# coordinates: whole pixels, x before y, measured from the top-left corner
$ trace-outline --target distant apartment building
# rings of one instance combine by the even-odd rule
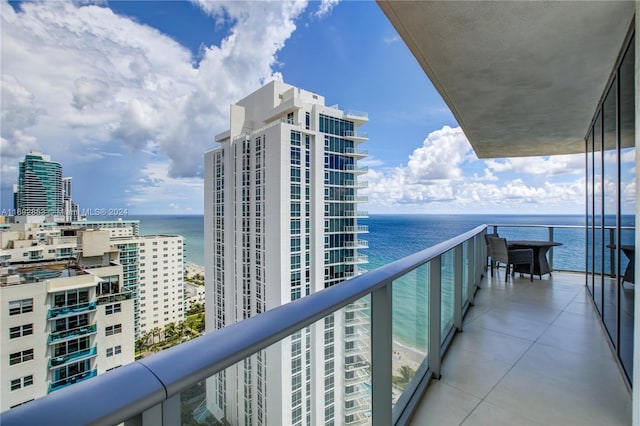
[[[75,221],[79,220],[79,208],[77,204],[73,201],[72,196],[72,177],[65,177],[62,179],[63,189],[63,208],[65,220],[66,222]]]
[[[177,323],[184,320],[184,275],[183,236],[155,235],[153,236],[143,236],[136,239],[120,240],[113,240],[118,244],[137,245],[139,253],[139,276],[138,293],[140,326],[139,333],[144,334],[155,328],[164,329],[165,325],[172,322]]]
[[[59,162],[51,161],[51,156],[33,151],[19,162],[18,173],[18,183],[14,187],[14,215],[23,216],[51,216],[58,220],[69,222],[78,218],[79,210],[77,205],[72,199],[72,178],[62,178],[62,167]]]
[[[118,262],[118,251],[111,247],[108,232],[59,227],[51,224],[16,223],[0,234],[0,318],[3,329],[0,338],[1,381],[0,394],[0,410],[4,411],[133,361],[134,357],[133,298],[122,286],[122,267]]]
[[[18,215],[61,215],[64,209],[63,200],[62,173],[62,166],[57,162],[51,161],[50,156],[37,152],[31,152],[25,156],[24,160],[19,162],[19,169],[17,199],[17,205]]]
[[[120,255],[119,260],[123,268],[123,287],[132,293],[135,301],[134,310],[134,321],[135,337],[138,338],[156,328],[163,329],[165,325],[172,322],[176,323],[184,320],[185,311],[184,302],[184,237],[177,235],[155,235],[141,236],[139,220],[117,220],[115,221],[90,221],[73,223],[91,229],[105,230],[109,232],[112,246],[118,249]]]
[[[359,251],[368,244],[358,237],[368,229],[358,224],[358,219],[367,216],[356,207],[365,199],[356,194],[364,184],[357,179],[366,169],[358,166],[358,160],[367,155],[357,147],[368,138],[357,129],[369,119],[364,113],[344,111],[335,106],[326,106],[322,96],[274,80],[231,107],[230,128],[215,138],[222,145],[205,153],[205,262],[207,330],[215,330],[308,295],[359,274],[361,265],[368,260]],[[368,332],[360,320],[365,305],[357,304],[324,319],[316,327],[303,329],[283,341],[257,354],[207,381],[207,408],[217,418],[239,425],[287,424],[292,425],[341,424],[360,424],[367,421],[368,397],[365,385],[369,356],[363,340]]]

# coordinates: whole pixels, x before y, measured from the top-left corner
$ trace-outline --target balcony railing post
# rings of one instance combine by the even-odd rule
[[[461,244],[454,249],[454,325],[458,331],[462,331],[462,311],[464,295],[463,294],[463,269],[464,265],[463,256],[463,245]]]
[[[392,303],[392,281],[371,293],[371,346],[372,414],[372,424],[388,425],[392,424]]]
[[[125,426],[164,426],[177,425],[181,424],[181,411],[180,394],[176,394],[170,398],[146,410],[139,415],[126,420],[124,423]]]
[[[429,332],[428,351],[429,367],[432,372],[435,379],[440,379],[441,353],[441,254],[430,261],[429,266],[430,275],[429,278],[429,318],[428,316]]]
[[[553,247],[551,247],[548,254],[548,262],[550,270],[553,271]],[[554,228],[550,226],[548,229],[548,240],[553,242],[554,238]]]
[[[476,271],[478,263],[476,256],[476,248],[477,244],[476,241],[477,237],[473,237],[473,238],[469,240],[468,249],[468,253],[467,253],[469,261],[468,264],[468,273],[467,298],[469,305],[473,305],[474,301],[474,297],[477,280],[477,275]]]
[[[476,235],[471,240],[471,244],[469,244],[469,284],[467,287],[467,298],[469,301],[469,305],[473,305],[473,301],[476,289],[482,279],[483,268],[478,266],[486,262],[486,252],[483,252],[483,246],[479,245],[480,238]],[[479,235],[484,239],[483,233]],[[481,264],[479,259],[483,259]]]

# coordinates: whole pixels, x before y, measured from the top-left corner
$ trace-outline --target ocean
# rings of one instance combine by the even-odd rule
[[[484,223],[529,225],[534,224],[580,226],[584,226],[584,216],[554,215],[372,215],[368,218],[359,220],[359,224],[368,225],[370,232],[359,237],[369,241],[369,248],[361,251],[370,257],[366,269],[373,269],[451,238]],[[187,216],[154,215],[130,216],[126,218],[140,220],[141,234],[178,234],[185,237],[187,260],[198,265],[204,265],[204,231],[203,216],[199,215]],[[569,262],[563,269],[582,269],[584,265],[570,264],[575,261],[574,250],[584,250],[584,230],[567,230],[557,229],[554,235],[555,240],[568,243],[554,250],[556,267],[560,267],[563,261]],[[547,230],[530,228],[516,229],[498,228],[500,234],[512,239],[547,239]],[[631,218],[629,224],[634,226]]]
[[[562,242],[562,246],[555,247],[553,253],[554,268],[562,270],[585,271],[585,254],[584,256],[586,233],[584,229],[585,217],[581,215],[372,215],[368,218],[359,220],[359,224],[369,226],[369,233],[359,236],[369,242],[369,248],[360,252],[369,256],[369,264],[363,265],[366,270],[372,270],[396,260],[444,241],[483,224],[540,225],[567,226],[576,228],[554,228],[554,241]],[[393,283],[393,329],[394,339],[402,344],[422,350],[426,348],[425,338],[427,295],[422,284],[428,270],[422,268]],[[204,245],[203,216],[180,216],[154,215],[150,216],[130,216],[126,219],[140,219],[140,234],[179,234],[185,237],[186,260],[199,265],[204,265]],[[520,228],[498,227],[499,234],[508,239],[548,240],[548,228]],[[633,241],[633,231],[623,231],[623,243]],[[634,226],[634,216],[623,217],[623,226]],[[451,282],[452,270],[443,270],[443,282]],[[445,309],[442,314],[445,321],[449,320],[451,313]],[[444,287],[443,298],[450,298],[452,294]],[[605,246],[609,242],[605,233]],[[611,218],[605,222],[611,224]]]

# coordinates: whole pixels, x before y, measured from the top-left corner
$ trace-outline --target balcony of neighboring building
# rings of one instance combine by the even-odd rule
[[[67,305],[60,307],[56,307],[49,309],[48,314],[48,319],[51,320],[59,319],[68,316],[76,315],[80,313],[87,312],[92,312],[96,310],[97,306],[96,302],[86,302],[73,305]]]
[[[49,369],[56,369],[64,366],[71,363],[77,362],[97,357],[97,348],[94,346],[92,347],[52,357],[49,361],[48,365]]]
[[[97,328],[96,324],[91,324],[89,325],[81,326],[69,329],[56,331],[51,333],[48,338],[48,344],[51,345],[63,342],[67,340],[84,336],[95,335],[97,332]]]
[[[344,138],[348,139],[353,140],[357,143],[359,143],[367,140],[368,138],[368,133],[355,130],[346,130],[343,135]]]
[[[348,110],[344,110],[344,119],[352,121],[357,125],[361,125],[367,122],[368,122],[368,114],[369,113],[356,110],[352,110],[346,109]]]
[[[85,372],[78,373],[74,375],[54,382],[49,385],[49,393],[56,391],[77,383],[84,381],[93,377],[97,376],[97,370],[93,369]]]

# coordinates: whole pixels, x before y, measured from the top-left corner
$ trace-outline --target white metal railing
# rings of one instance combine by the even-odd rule
[[[238,363],[243,363],[246,358],[331,315],[366,296],[370,307],[370,360],[356,354],[359,363],[370,363],[370,398],[371,413],[364,418],[375,425],[405,424],[421,398],[431,377],[439,377],[442,356],[456,329],[461,329],[463,316],[474,296],[485,266],[485,226],[480,226],[456,237],[362,275],[156,354],[126,365],[0,414],[0,423],[4,426],[31,424],[116,424],[124,422],[146,426],[150,424],[167,425],[181,423],[180,393]],[[422,330],[428,337],[428,350],[419,369],[403,390],[402,396],[394,404],[392,394],[392,293],[395,282],[415,273],[421,277],[419,285],[428,291],[428,303],[423,307],[427,316],[427,328]],[[452,320],[443,320],[449,327],[441,330],[442,318],[449,310]],[[360,421],[362,412],[342,422]],[[452,293],[443,298],[443,288],[452,288]]]

